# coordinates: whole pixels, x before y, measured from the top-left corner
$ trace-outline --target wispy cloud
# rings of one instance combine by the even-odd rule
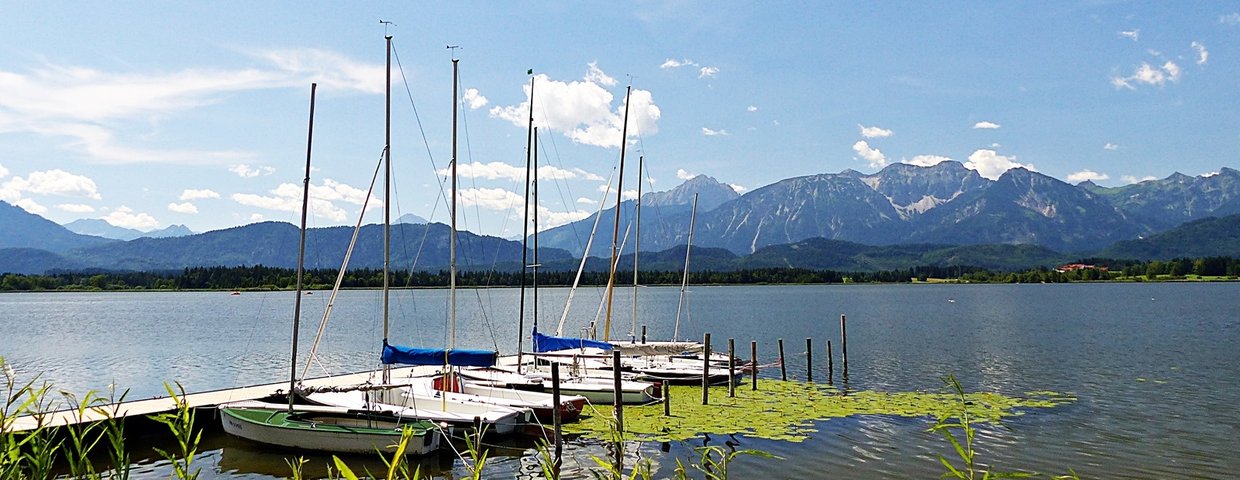
[[[168,210],[176,213],[189,214],[197,214],[198,210],[196,206],[188,201],[183,203],[170,203],[166,206]]]
[[[758,107],[753,105],[749,105],[746,110],[749,112],[754,112],[758,111]]]
[[[1107,174],[1095,172],[1087,169],[1067,175],[1067,179],[1069,183],[1079,183],[1087,181],[1102,181],[1110,178]]]
[[[894,133],[889,129],[885,129],[876,126],[868,127],[858,124],[858,127],[862,136],[866,138],[883,138],[891,136]]]
[[[1117,88],[1123,88],[1131,90],[1135,90],[1136,86],[1140,84],[1162,87],[1169,81],[1174,82],[1178,81],[1180,76],[1181,71],[1178,65],[1173,62],[1168,60],[1160,67],[1156,67],[1144,62],[1129,76],[1119,77],[1120,76],[1113,77],[1111,83]]]
[[[719,70],[717,67],[708,66],[704,66],[699,69],[699,78],[715,77],[718,74]]]
[[[500,162],[483,163],[479,162],[459,165],[457,173],[460,178],[480,178],[490,180],[502,179],[523,182],[527,176],[524,167],[519,167]],[[547,165],[538,167],[538,178],[548,180],[580,179],[602,181],[602,177],[577,168],[570,170],[563,169],[552,166]],[[436,171],[438,175],[447,176],[451,173],[447,167]]]
[[[95,208],[89,205],[81,204],[60,204],[55,207],[60,210],[71,213],[91,213],[95,211]]]
[[[690,172],[686,170],[682,169],[677,169],[676,173],[676,177],[681,180],[689,180],[697,176],[698,174]]]
[[[244,164],[235,164],[228,167],[228,171],[229,171],[243,178],[251,178],[266,175],[270,175],[274,173],[275,169],[269,166],[258,166],[254,167]]]
[[[1006,156],[998,154],[996,151],[988,149],[979,149],[970,155],[964,165],[965,167],[976,171],[983,177],[993,180],[998,179],[1005,171],[1015,168],[1024,168],[1036,172],[1036,168],[1031,164],[1026,164],[1016,163],[1016,156]]]
[[[1205,65],[1208,61],[1209,53],[1205,46],[1201,42],[1193,41],[1190,46],[1197,52],[1197,58],[1196,65]]]
[[[1117,150],[1119,149],[1119,145],[1112,143],[1106,143],[1103,147],[1104,150],[1113,151]]]
[[[46,207],[29,198],[23,198],[10,202],[15,205],[27,211],[27,212],[39,215],[45,214],[48,210]]]
[[[1220,16],[1218,22],[1225,25],[1235,26],[1240,25],[1240,13],[1228,13]]]
[[[1134,184],[1143,182],[1148,181],[1157,180],[1157,177],[1151,176],[1138,177],[1130,175],[1121,176],[1121,181],[1126,184]]]
[[[1131,40],[1135,42],[1139,40],[1139,29],[1135,29],[1127,31],[1122,31],[1118,32],[1118,36],[1122,38],[1126,38]]]
[[[693,66],[695,67],[699,65],[691,59],[685,58],[680,60],[669,58],[659,66],[662,69],[673,69],[688,66]]]
[[[614,80],[604,74],[595,66],[591,66],[591,71],[580,81],[555,81],[543,74],[536,75],[535,80],[539,97],[538,104],[558,106],[535,115],[535,126],[562,133],[576,143],[611,148],[619,147],[624,113],[623,95],[619,105],[613,108],[614,95],[604,88],[606,79]],[[628,131],[629,138],[657,134],[661,112],[649,91],[634,89],[631,94]],[[491,117],[506,120],[523,129],[527,127],[529,107],[529,83],[522,84],[527,100],[518,105],[493,107],[488,111]]]
[[[979,121],[974,124],[972,128],[975,129],[998,129],[1002,127],[998,124],[993,122],[987,121]]]
[[[885,155],[879,149],[871,147],[866,141],[862,140],[855,143],[852,147],[859,157],[866,161],[871,168],[881,168],[887,164],[887,160]]]
[[[725,129],[715,130],[706,127],[702,127],[701,129],[703,136],[726,136],[731,134]]]
[[[728,184],[728,186],[732,188],[736,193],[741,194],[745,193],[748,189],[749,188],[742,186],[744,185],[736,184]]]

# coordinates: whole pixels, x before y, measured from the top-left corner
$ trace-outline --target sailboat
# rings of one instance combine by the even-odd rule
[[[368,411],[383,411],[451,424],[455,426],[468,428],[480,426],[490,432],[502,435],[513,433],[522,424],[531,421],[532,409],[487,403],[484,397],[458,392],[437,390],[433,387],[437,380],[442,385],[454,385],[454,369],[461,367],[489,367],[495,364],[498,354],[490,350],[471,350],[455,348],[457,176],[456,126],[457,110],[458,60],[454,58],[453,92],[451,229],[450,234],[450,323],[452,343],[444,349],[419,348],[389,344],[389,316],[390,200],[384,202],[385,216],[383,311],[384,329],[381,359],[384,366],[382,384],[344,391],[317,392],[307,395],[307,400],[325,405]],[[389,371],[392,364],[442,366],[444,378],[414,377],[392,380]],[[390,121],[391,36],[388,40],[388,99],[385,158],[390,173]],[[385,178],[385,198],[390,199],[390,174]]]
[[[227,433],[256,442],[290,448],[343,453],[371,453],[394,449],[401,441],[403,435],[409,435],[404,452],[411,455],[427,454],[439,449],[440,432],[434,423],[390,415],[341,408],[317,407],[296,404],[297,390],[296,358],[304,269],[306,225],[310,176],[310,163],[313,128],[314,95],[317,85],[312,83],[309,134],[304,182],[298,267],[292,337],[290,382],[286,406],[258,401],[242,402],[220,405],[222,427]]]

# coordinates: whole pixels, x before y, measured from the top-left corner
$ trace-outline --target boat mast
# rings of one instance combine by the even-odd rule
[[[632,324],[630,332],[630,341],[636,344],[636,337],[638,313],[638,290],[639,286],[638,269],[638,259],[640,251],[640,217],[641,207],[642,177],[644,162],[644,155],[639,156],[639,165],[637,187],[637,197],[635,205],[636,216],[635,221],[635,233],[634,260],[633,287],[633,301]]]
[[[531,75],[530,88],[530,98],[529,121],[527,129],[527,155],[525,189],[525,209],[523,219],[522,251],[520,288],[518,337],[517,362],[517,371],[521,374],[523,359],[524,319],[526,280],[526,271],[528,266],[527,247],[530,212],[529,207],[530,185],[531,149],[534,134],[533,121],[534,77]]]
[[[305,176],[303,182],[303,198],[300,228],[300,238],[298,264],[296,283],[296,296],[293,321],[290,369],[290,381],[288,395],[288,410],[292,413],[295,395],[298,336],[303,284],[306,231],[310,174],[311,149],[312,145],[316,83],[312,83],[311,90]]]
[[[534,235],[533,236],[533,263],[531,266],[532,271],[533,305],[532,315],[534,331],[538,330],[538,280],[537,273],[540,266],[539,259],[539,252],[538,235],[539,231],[538,214],[538,166],[537,127],[534,131],[533,158],[533,180],[532,184],[534,205],[533,222]]]
[[[695,222],[698,194],[695,192],[693,200],[688,238],[686,246],[686,251],[684,271],[677,311],[676,319],[672,341],[677,341],[682,308],[685,303],[685,294],[687,283],[687,278],[689,271],[689,261]]]
[[[610,266],[609,283],[607,293],[604,341],[609,341],[614,291],[614,281],[617,265],[617,244],[619,240],[620,206],[621,208],[624,163],[627,140],[627,121],[631,91],[631,85],[626,88],[625,111],[623,121],[620,151],[619,173],[617,183],[616,206]]]
[[[459,59],[453,58],[453,87],[451,169],[451,217],[450,250],[450,327],[449,351],[455,347],[456,291],[456,277],[457,273],[456,256],[457,226],[457,132],[459,64]],[[445,353],[445,366],[448,362],[447,351]]]
[[[387,56],[385,80],[386,84],[385,103],[385,142],[384,153],[385,157],[384,206],[384,249],[383,272],[383,343],[387,345],[389,334],[389,314],[390,264],[390,221],[391,187],[390,183],[391,173],[391,127],[391,65],[392,35],[385,35]],[[383,368],[382,380],[385,385],[390,382],[390,368],[386,363]]]

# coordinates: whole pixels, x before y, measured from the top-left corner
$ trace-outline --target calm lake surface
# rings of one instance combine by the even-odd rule
[[[726,349],[728,337],[743,346],[756,339],[761,363],[775,362],[777,338],[785,341],[789,376],[805,378],[804,339],[814,337],[814,379],[826,379],[825,341],[835,344],[835,381],[839,385],[840,314],[848,315],[849,389],[885,391],[942,390],[941,376],[953,373],[968,391],[992,391],[1012,395],[1044,390],[1076,394],[1078,402],[1013,418],[1002,427],[982,427],[978,437],[979,459],[1002,470],[1021,469],[1059,475],[1071,468],[1084,478],[1236,478],[1240,464],[1240,283],[1166,283],[1162,284],[1031,285],[880,285],[692,287],[680,337],[696,339],[711,331],[716,349]],[[92,389],[107,392],[109,385],[130,389],[129,400],[164,394],[164,381],[180,381],[189,392],[287,380],[294,293],[242,293],[0,293],[0,352],[25,380],[37,373],[60,389],[80,394]],[[741,447],[768,451],[784,459],[742,458],[733,467],[734,478],[937,478],[943,471],[935,455],[951,455],[948,443],[927,431],[934,419],[868,416],[824,421],[810,440],[796,444],[740,437]],[[380,292],[375,291],[348,291],[340,293],[318,354],[332,374],[374,368],[382,335]],[[456,346],[516,352],[517,289],[459,290]],[[392,342],[436,347],[448,343],[446,290],[404,290],[391,293]],[[282,457],[220,434],[206,435],[197,465],[204,467],[203,478],[275,478],[289,475]],[[678,288],[640,288],[638,315],[652,340],[672,337]],[[696,458],[692,448],[722,439],[633,446],[655,462],[659,478],[671,476],[677,458]],[[495,478],[536,477],[534,451],[516,447],[496,457],[486,470]],[[602,294],[597,288],[579,291],[563,332],[574,336],[595,317]],[[328,291],[304,296],[300,349],[308,350],[327,302]],[[539,291],[540,331],[554,330],[569,292],[551,287]],[[582,441],[568,446],[566,473],[592,467],[591,455],[607,456],[604,446]],[[612,337],[627,337],[632,325],[632,289],[618,290]],[[135,478],[167,478],[167,465],[146,459],[135,469]],[[449,476],[464,473],[461,465],[442,460],[423,465]],[[778,368],[762,371],[764,377],[779,377]]]

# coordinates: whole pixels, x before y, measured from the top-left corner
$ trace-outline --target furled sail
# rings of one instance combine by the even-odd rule
[[[533,335],[534,352],[545,352],[561,350],[585,348],[590,347],[606,350],[611,350],[614,346],[613,344],[606,342],[574,337],[558,337],[545,335],[534,330]]]
[[[382,363],[387,364],[432,365],[443,365],[446,356],[448,365],[457,366],[475,366],[482,367],[493,366],[496,362],[498,353],[490,350],[442,349],[419,348],[390,345],[385,340],[382,353]]]

